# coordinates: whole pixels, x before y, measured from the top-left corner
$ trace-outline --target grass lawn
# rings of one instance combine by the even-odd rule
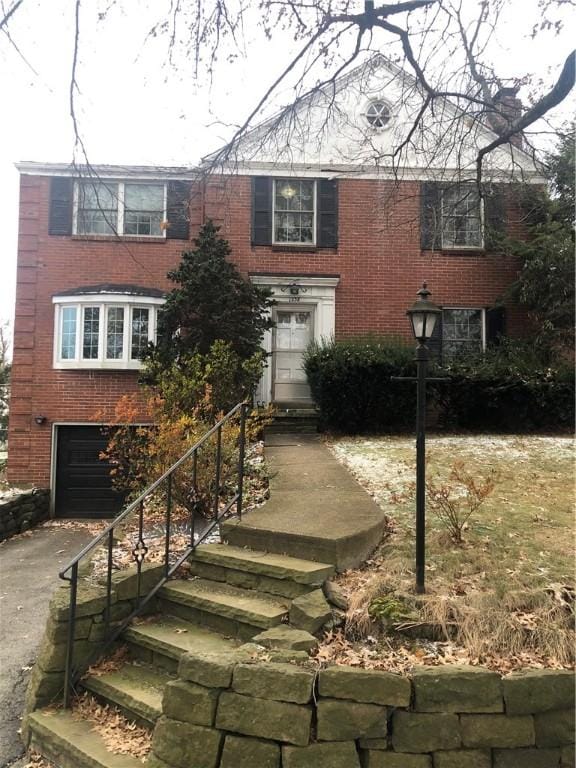
[[[399,628],[407,635],[426,634],[449,641],[464,657],[501,666],[503,657],[508,665],[572,665],[574,658],[573,610],[574,560],[574,444],[572,438],[552,437],[476,435],[429,437],[427,441],[427,478],[434,478],[437,485],[448,482],[453,462],[461,461],[467,471],[480,480],[494,472],[497,479],[494,489],[468,523],[462,544],[456,545],[428,502],[427,523],[427,596],[421,601],[413,593],[415,502],[413,488],[415,473],[415,445],[412,437],[342,438],[331,441],[331,448],[389,515],[389,534],[365,569],[343,576],[342,585],[352,599],[347,624],[349,636],[361,638],[385,629],[388,637]],[[454,493],[462,498],[466,493],[452,483]]]

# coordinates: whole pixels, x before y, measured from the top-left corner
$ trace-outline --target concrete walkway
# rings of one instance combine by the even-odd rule
[[[384,513],[347,470],[333,456],[316,435],[296,434],[273,434],[266,437],[266,456],[271,472],[269,502],[245,515],[241,522],[228,522],[222,528],[223,536],[230,544],[334,564],[339,571],[359,565],[379,543],[386,523]]]
[[[24,749],[18,733],[28,678],[44,633],[51,594],[61,582],[58,578],[58,571],[94,536],[84,528],[38,527],[28,534],[14,537],[0,544],[0,768],[13,765],[13,761],[23,755]]]

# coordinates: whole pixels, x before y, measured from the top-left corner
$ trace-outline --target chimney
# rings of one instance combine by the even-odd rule
[[[493,130],[500,135],[514,122],[522,115],[522,102],[517,96],[518,88],[512,87],[503,87],[495,95],[493,99],[494,103],[494,111],[489,116],[489,122]],[[510,143],[521,149],[523,145],[523,138],[520,132],[510,138]]]

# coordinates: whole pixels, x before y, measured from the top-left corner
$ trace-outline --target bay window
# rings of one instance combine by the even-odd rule
[[[112,296],[97,297],[87,296],[67,297],[55,297],[55,323],[54,368],[89,368],[138,369],[141,365],[141,359],[149,343],[155,341],[158,308],[165,300],[151,297],[135,296]]]

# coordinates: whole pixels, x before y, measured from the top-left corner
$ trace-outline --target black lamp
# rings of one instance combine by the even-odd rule
[[[441,313],[440,308],[427,298],[431,295],[427,288],[427,284],[424,282],[421,289],[417,293],[418,298],[413,305],[406,313],[409,318],[414,336],[420,344],[425,344],[432,337],[438,318]]]

